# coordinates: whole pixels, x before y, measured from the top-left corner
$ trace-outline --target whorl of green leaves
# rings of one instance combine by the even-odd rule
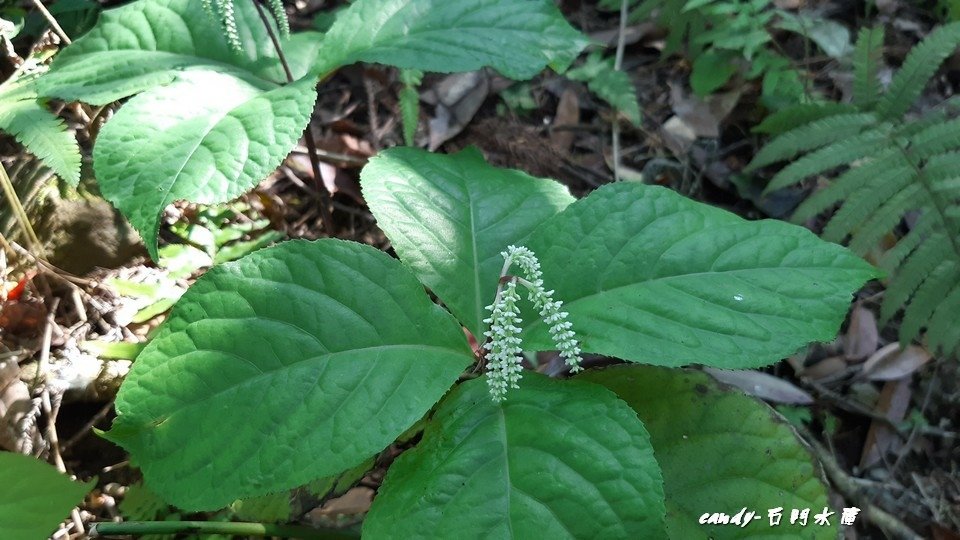
[[[880,67],[883,32],[879,29],[861,30],[854,55],[853,105],[801,105],[773,115],[756,130],[777,135],[759,152],[747,170],[754,170],[779,162],[793,160],[773,177],[766,191],[783,188],[823,174],[833,178],[829,186],[812,194],[797,209],[792,220],[802,222],[838,206],[821,234],[827,240],[846,243],[863,256],[877,248],[883,239],[896,230],[904,218],[916,212],[920,215],[895,246],[884,253],[879,263],[891,278],[880,314],[886,322],[903,308],[904,314],[899,336],[902,343],[916,339],[924,328],[929,347],[949,353],[960,351],[960,327],[954,323],[960,310],[960,118],[954,118],[949,103],[916,119],[905,116],[941,63],[960,45],[960,22],[937,29],[911,51],[884,92],[877,77]]]

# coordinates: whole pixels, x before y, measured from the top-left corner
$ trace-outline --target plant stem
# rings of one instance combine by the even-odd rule
[[[33,5],[38,9],[51,27],[58,36],[66,45],[70,45],[72,43],[70,39],[64,31],[58,22],[42,3],[41,0],[32,0]]]
[[[44,259],[43,247],[36,234],[22,205],[3,164],[0,162],[0,186],[21,228],[31,253],[39,259]]]
[[[315,187],[319,200],[319,207],[322,223],[328,234],[333,235],[335,231],[332,218],[331,201],[330,195],[323,183],[316,144],[310,125],[309,120],[304,135],[313,174]],[[275,49],[285,73],[288,83],[294,82],[294,78],[278,38],[272,27],[265,11],[259,0],[252,0],[257,10],[261,20]]]
[[[620,18],[619,23],[617,45],[614,68],[616,71],[620,71],[622,66],[625,46],[625,36],[626,24],[628,13],[628,0],[621,0]],[[620,181],[620,165],[621,155],[620,148],[620,136],[619,111],[614,107],[614,117],[612,127],[612,145],[614,181]]]
[[[326,540],[356,540],[357,536],[344,531],[326,530],[300,526],[245,522],[193,521],[168,521],[148,522],[129,521],[131,522],[100,522],[92,524],[89,534],[91,538],[103,536],[162,534],[219,534],[243,536],[273,536],[277,537]]]

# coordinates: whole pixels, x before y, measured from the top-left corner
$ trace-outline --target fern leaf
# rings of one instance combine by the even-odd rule
[[[843,205],[826,226],[821,236],[828,241],[840,242],[854,230],[861,226],[868,217],[885,202],[889,200],[910,184],[914,179],[912,175],[899,175],[891,176],[885,175],[884,180],[872,182],[859,190],[846,200]]]
[[[960,149],[960,118],[937,122],[910,137],[910,145],[911,155],[920,161],[948,151]]]
[[[874,125],[877,121],[876,116],[871,113],[852,113],[831,116],[814,121],[789,131],[777,137],[762,148],[746,168],[748,172],[776,162],[792,158],[801,153],[809,151],[853,137],[860,133],[863,129]]]
[[[906,305],[910,298],[924,281],[939,265],[943,264],[942,245],[942,238],[927,238],[910,254],[905,263],[897,270],[896,278],[891,281],[886,291],[881,309],[881,321],[884,325],[894,316],[901,306]],[[907,238],[914,237],[923,241],[923,235],[908,235],[898,245],[903,244]]]
[[[881,67],[884,37],[884,31],[882,27],[872,28],[861,28],[857,39],[853,57],[854,72],[853,93],[853,103],[859,107],[868,108],[872,107],[879,97],[880,89],[880,84],[878,76]]]
[[[953,288],[945,298],[940,301],[928,325],[926,336],[930,350],[948,352],[954,350],[960,342],[960,327],[957,323],[958,314],[960,314],[960,282],[955,282]]]
[[[909,164],[905,162],[900,151],[896,149],[888,149],[865,163],[851,168],[832,182],[829,186],[814,193],[799,205],[791,219],[794,223],[802,223],[814,217],[835,204],[847,199],[856,191],[874,181],[881,181],[885,178],[911,174],[913,171]]]
[[[804,103],[787,107],[768,116],[758,125],[751,130],[756,133],[776,135],[784,133],[798,126],[819,120],[827,117],[844,114],[851,114],[857,112],[857,109],[847,104],[832,102],[822,102],[818,103]]]
[[[765,190],[766,193],[795,184],[809,177],[871,155],[891,145],[888,135],[884,132],[889,126],[880,125],[878,129],[866,131],[858,135],[817,150],[804,156],[782,170],[773,178]]]
[[[903,344],[913,340],[919,335],[922,328],[927,324],[934,312],[939,302],[945,298],[956,285],[960,279],[960,267],[955,260],[948,260],[936,268],[920,286],[906,307],[900,331],[900,339]]]
[[[932,32],[920,43],[911,50],[901,68],[893,78],[887,91],[878,102],[876,110],[882,118],[893,119],[902,116],[912,105],[919,96],[930,79],[945,59],[951,55],[960,43],[960,22],[940,26]]]
[[[914,226],[907,235],[900,239],[894,247],[883,254],[879,265],[882,270],[889,275],[894,274],[901,265],[912,256],[914,250],[923,244],[933,232],[935,220],[929,214],[921,214]]]
[[[38,101],[31,82],[23,79],[3,84],[0,88],[0,129],[12,135],[31,153],[37,157],[48,167],[69,184],[76,186],[80,179],[80,169],[81,159],[78,145],[75,138],[67,131],[64,121],[43,108]]]
[[[881,204],[879,208],[875,209],[870,217],[857,227],[848,245],[850,249],[856,253],[866,254],[875,247],[886,234],[893,230],[907,212],[923,203],[923,195],[920,185],[910,180],[904,188]]]
[[[938,216],[942,222],[942,226],[948,235],[960,235],[960,221],[950,211],[957,203],[960,198],[960,189],[954,187],[960,177],[960,152],[953,152],[939,155],[931,158],[923,168],[920,179],[928,195],[927,208]],[[960,241],[952,246],[952,252],[960,258]]]
[[[599,53],[594,53],[589,56],[583,65],[568,71],[565,75],[570,79],[584,82],[589,90],[604,100],[619,112],[624,114],[634,126],[639,126],[641,122],[641,114],[634,84],[627,73],[614,68],[613,58],[603,59]]]

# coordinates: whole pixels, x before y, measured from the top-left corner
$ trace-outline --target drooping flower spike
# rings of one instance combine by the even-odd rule
[[[491,316],[482,322],[491,325],[485,335],[488,339],[483,346],[487,351],[487,380],[493,400],[498,403],[503,400],[509,388],[516,388],[521,375],[522,352],[519,326],[522,322],[517,304],[521,297],[516,289],[517,279],[511,279],[505,285],[493,304],[486,308],[491,311]]]
[[[562,302],[553,298],[554,291],[545,289],[539,262],[533,252],[524,246],[511,246],[501,253],[505,261],[500,278],[505,277],[512,266],[517,265],[523,273],[523,277],[510,277],[498,290],[494,303],[487,307],[492,316],[482,321],[491,327],[484,335],[489,339],[483,346],[487,351],[487,376],[492,398],[496,402],[503,401],[509,388],[516,388],[521,375],[522,352],[520,335],[522,322],[517,305],[519,294],[516,289],[518,283],[528,288],[528,298],[539,310],[539,314],[546,325],[559,353],[572,372],[581,371],[581,351],[571,324],[567,319],[568,313],[561,310]]]

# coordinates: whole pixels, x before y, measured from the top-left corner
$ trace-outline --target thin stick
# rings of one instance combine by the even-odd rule
[[[617,71],[621,70],[623,59],[625,46],[626,24],[628,13],[628,0],[621,0],[620,18],[619,22],[617,46],[615,60],[614,69]],[[614,116],[612,128],[612,145],[614,177],[615,182],[620,180],[620,163],[621,159],[620,138],[619,111],[614,107]]]
[[[243,522],[189,521],[131,522],[101,522],[92,524],[89,535],[92,538],[103,536],[162,534],[221,534],[235,536],[273,536],[277,537],[328,540],[356,540],[358,536],[345,531],[324,530],[298,526]]]
[[[849,501],[862,507],[863,516],[886,533],[891,538],[900,538],[914,540],[919,540],[922,538],[895,516],[882,509],[871,501],[861,487],[856,484],[856,479],[845,472],[837,462],[832,454],[818,442],[810,431],[803,426],[796,428],[804,435],[804,439],[818,459],[834,487]]]
[[[44,387],[41,394],[41,402],[44,413],[48,417],[46,433],[55,467],[62,473],[66,474],[67,470],[63,461],[56,429],[56,423],[62,400],[62,392],[52,393],[48,384],[44,380]],[[55,314],[60,300],[56,298],[52,303],[45,324],[37,373],[38,377],[44,371],[49,359],[53,328],[55,324]],[[76,506],[71,512],[71,519],[76,529],[83,535],[85,530],[82,519]]]
[[[61,451],[63,452],[67,451],[70,447],[88,434],[92,430],[96,423],[109,414],[109,413],[113,406],[113,401],[109,402],[88,421],[80,430],[64,443],[61,446]]]
[[[54,31],[66,45],[70,45],[72,42],[53,15],[45,7],[40,0],[32,0],[32,2],[36,8],[40,11],[43,16]]]
[[[332,236],[335,232],[332,216],[330,195],[323,183],[315,140],[310,126],[311,122],[309,120],[304,135],[314,176],[315,188],[318,194],[321,219],[326,230]],[[277,54],[285,73],[288,83],[294,82],[294,78],[278,38],[272,27],[262,6],[258,0],[252,0]]]
[[[40,259],[45,258],[41,244],[32,226],[15,190],[3,164],[0,162],[0,181],[4,194],[8,201],[29,245],[31,254]]]

